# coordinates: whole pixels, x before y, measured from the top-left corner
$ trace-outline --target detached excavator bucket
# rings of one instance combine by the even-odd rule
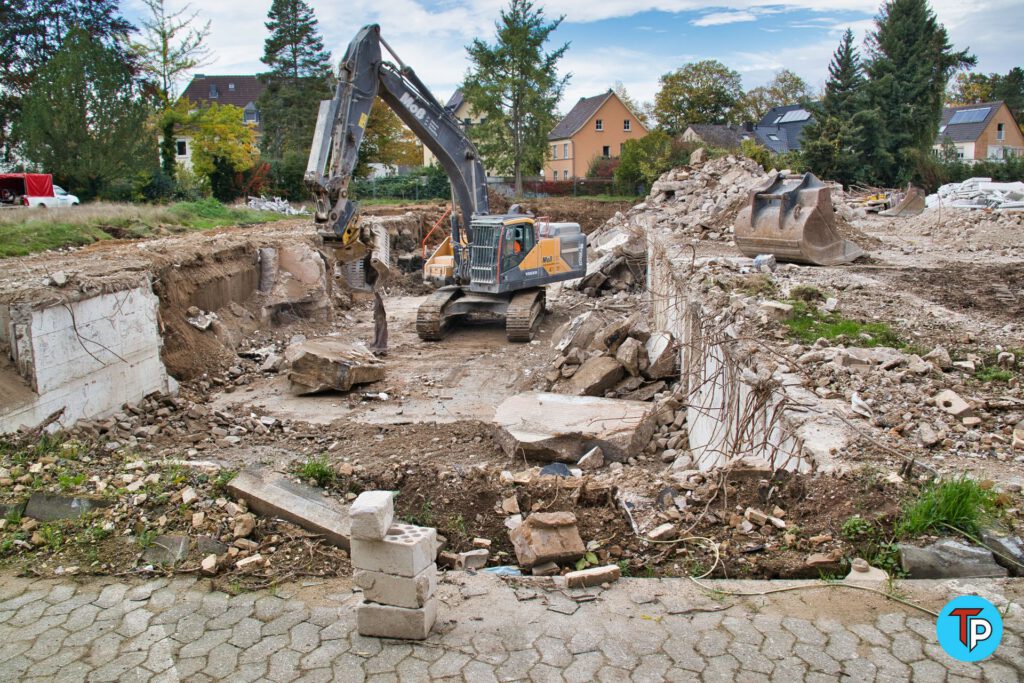
[[[880,212],[879,215],[885,217],[904,217],[915,216],[923,213],[926,207],[926,194],[923,189],[911,185],[902,199],[899,204],[885,211]]]
[[[750,258],[763,254],[773,254],[777,260],[816,265],[835,265],[851,262],[866,254],[861,248],[841,236],[836,229],[830,189],[811,173],[800,175],[787,175],[780,173],[765,187],[752,191],[747,205],[738,214],[735,225],[735,242],[742,253]]]

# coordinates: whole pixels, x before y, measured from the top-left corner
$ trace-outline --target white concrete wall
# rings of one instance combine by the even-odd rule
[[[16,359],[19,373],[34,393],[34,399],[0,407],[0,432],[8,432],[24,425],[34,425],[59,408],[65,407],[62,423],[69,424],[79,419],[105,416],[120,409],[123,404],[137,402],[152,392],[169,390],[174,381],[168,377],[160,355],[162,341],[159,333],[157,315],[159,303],[155,294],[147,286],[96,296],[70,304],[21,311],[21,320],[16,321]]]
[[[701,290],[689,286],[686,275],[691,263],[691,252],[663,244],[655,233],[648,236],[648,288],[656,330],[668,330],[680,341],[680,365],[687,396],[687,421],[690,449],[699,468],[705,470],[723,465],[732,460],[751,456],[764,459],[775,468],[799,471],[831,468],[831,461],[826,457],[816,458],[822,449],[805,449],[805,436],[818,427],[823,444],[828,437],[825,453],[845,445],[845,438],[833,435],[830,424],[824,426],[804,424],[805,415],[795,415],[786,408],[792,389],[758,390],[748,380],[751,372],[743,373],[744,365],[735,360],[737,345],[728,341],[740,335],[733,327],[723,327],[715,318],[723,312],[707,305]],[[808,400],[802,391],[800,399]]]

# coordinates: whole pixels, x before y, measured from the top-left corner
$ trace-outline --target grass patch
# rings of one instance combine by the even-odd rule
[[[985,365],[978,369],[975,373],[975,378],[982,382],[992,382],[997,381],[1007,383],[1015,377],[1012,371],[994,366]]]
[[[728,282],[728,286],[749,296],[773,296],[778,292],[777,287],[773,279],[768,274],[755,274],[734,279]]]
[[[282,214],[227,206],[213,199],[206,199],[194,202],[182,202],[166,206],[97,202],[82,206],[57,209],[18,208],[0,211],[0,258],[19,256],[45,250],[71,246],[81,246],[108,239],[137,239],[166,234],[243,224],[266,223],[288,218]]]
[[[314,481],[319,487],[324,487],[334,482],[336,477],[336,473],[325,456],[320,458],[313,458],[298,467],[296,471],[303,479]]]
[[[928,532],[945,533],[953,531],[977,537],[984,522],[994,515],[997,497],[991,489],[984,489],[977,481],[964,477],[936,483],[931,483],[921,490],[917,500],[906,506],[896,527],[897,535],[907,537],[920,535]]]
[[[888,324],[879,322],[867,323],[845,318],[836,313],[824,314],[799,299],[789,300],[793,307],[792,315],[784,324],[789,328],[790,336],[812,345],[819,337],[832,341],[842,338],[857,342],[858,346],[869,347],[884,346],[889,347],[902,348],[904,343]]]

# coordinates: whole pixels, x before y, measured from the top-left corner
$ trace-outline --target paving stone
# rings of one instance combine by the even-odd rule
[[[276,683],[288,683],[298,677],[300,673],[298,667],[301,656],[298,652],[285,648],[282,648],[270,656],[267,677]]]
[[[269,636],[287,634],[294,626],[307,620],[309,613],[306,609],[285,612],[284,613],[265,624],[262,630],[264,636]]]
[[[137,669],[146,658],[146,653],[136,652],[122,655],[89,673],[89,680],[99,683],[130,680],[139,678]],[[151,676],[147,674],[144,678],[148,679]]]
[[[496,673],[499,681],[509,681],[526,679],[531,668],[539,661],[540,655],[533,649],[526,650],[517,650],[510,653],[509,657],[502,665],[497,668]]]

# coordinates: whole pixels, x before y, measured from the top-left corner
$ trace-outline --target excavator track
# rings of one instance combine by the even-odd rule
[[[441,341],[448,327],[449,320],[445,315],[445,307],[453,300],[462,295],[462,290],[456,287],[439,289],[432,294],[418,307],[416,327],[418,336],[425,341]]]
[[[509,304],[506,315],[506,331],[508,340],[515,342],[528,342],[532,340],[542,319],[545,307],[545,290],[540,288],[518,292],[512,298]]]

